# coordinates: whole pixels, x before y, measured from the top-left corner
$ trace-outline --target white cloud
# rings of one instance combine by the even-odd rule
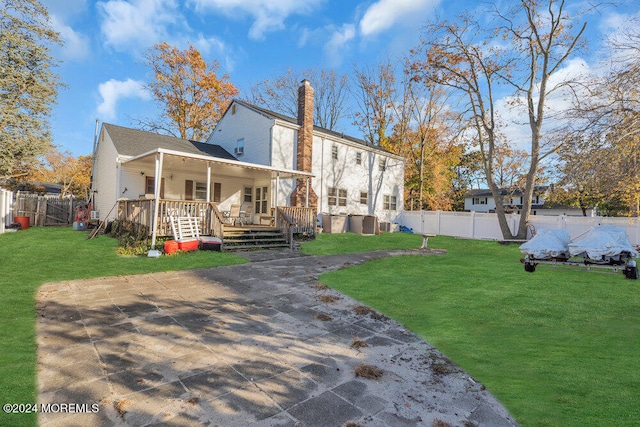
[[[363,36],[371,36],[396,26],[406,27],[406,20],[414,22],[424,19],[427,13],[433,10],[436,5],[440,3],[440,0],[381,0],[371,5],[365,12],[359,24],[360,30]]]
[[[88,57],[90,51],[89,46],[90,44],[87,36],[79,32],[74,31],[71,27],[66,25],[54,15],[50,16],[52,25],[55,31],[59,33],[61,38],[64,42],[64,45],[62,49],[62,54],[65,59],[78,60]]]
[[[343,24],[342,27],[333,30],[333,33],[324,47],[325,54],[332,66],[338,66],[342,61],[342,59],[348,51],[348,43],[355,38],[356,32],[354,24]]]
[[[295,0],[192,0],[191,3],[195,4],[197,10],[210,10],[216,12],[220,12],[232,17],[236,17],[240,14],[251,16],[254,20],[249,32],[249,37],[253,39],[262,39],[265,33],[285,29],[284,21],[288,16],[295,14],[302,15],[311,13],[325,0],[309,0],[305,1]]]
[[[178,3],[173,0],[133,0],[129,1],[119,0],[110,0],[105,2],[98,2],[97,7],[102,17],[101,30],[106,40],[106,45],[113,47],[117,50],[138,49],[145,49],[160,41],[168,39],[169,27],[177,25],[183,25],[184,18],[178,11]]]
[[[116,119],[116,105],[121,99],[128,98],[138,98],[143,100],[147,100],[151,98],[150,94],[145,90],[143,82],[130,79],[123,81],[119,81],[111,78],[109,81],[99,84],[98,89],[99,93],[102,98],[102,102],[98,105],[97,110],[98,114],[103,121],[110,121]]]

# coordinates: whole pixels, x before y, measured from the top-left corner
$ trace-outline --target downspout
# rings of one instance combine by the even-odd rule
[[[96,155],[98,136],[99,121],[97,118],[94,133],[94,137],[92,157],[92,163],[90,177],[90,193],[88,202],[91,202],[93,206],[93,210],[95,210],[95,196],[94,189],[96,188],[95,181],[96,177],[95,172],[96,159],[97,157]]]
[[[152,219],[152,236],[151,251],[149,252],[149,256],[153,256],[151,254],[155,249],[157,233],[158,224],[158,220],[159,202],[162,179],[163,157],[163,153],[161,152],[156,155],[155,168],[155,177],[154,200],[154,215]],[[159,256],[159,251],[157,251]]]
[[[320,210],[324,211],[323,206],[324,200],[323,196],[325,184],[324,179],[324,149],[325,139],[323,136],[321,139],[321,162],[320,185],[320,199],[318,205],[318,210],[317,215],[321,214]]]

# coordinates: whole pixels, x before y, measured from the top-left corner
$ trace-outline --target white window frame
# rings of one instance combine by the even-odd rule
[[[393,195],[384,195],[383,198],[383,209],[385,210],[396,211],[397,209],[397,196]]]
[[[334,187],[329,187],[327,192],[328,196],[328,206],[334,206],[347,207],[347,197],[348,193],[346,189],[342,189]]]
[[[236,156],[240,156],[244,155],[245,143],[245,142],[244,138],[241,138],[237,140],[236,145],[234,152]]]
[[[365,191],[361,191],[360,194],[360,204],[367,205],[368,205],[368,192]]]

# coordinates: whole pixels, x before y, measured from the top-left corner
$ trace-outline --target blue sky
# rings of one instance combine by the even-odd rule
[[[53,25],[65,42],[64,48],[56,48],[52,54],[62,62],[57,71],[68,88],[61,89],[51,122],[55,145],[77,156],[91,154],[96,120],[126,126],[132,126],[132,118],[149,118],[157,115],[155,103],[141,88],[150,79],[149,70],[142,65],[141,54],[156,43],[164,41],[184,49],[191,43],[199,50],[207,62],[216,61],[244,95],[254,83],[281,75],[289,67],[299,70],[325,67],[349,74],[354,65],[376,64],[382,60],[400,58],[418,43],[422,25],[430,19],[456,16],[466,9],[487,6],[474,0],[383,0],[369,1],[347,0],[128,0],[40,0],[49,10]],[[622,0],[622,5],[610,6],[588,17],[590,50],[583,64],[595,63],[601,39],[608,33],[624,30],[627,14],[638,14],[640,7],[635,0]],[[579,7],[583,2],[573,1],[571,6]]]

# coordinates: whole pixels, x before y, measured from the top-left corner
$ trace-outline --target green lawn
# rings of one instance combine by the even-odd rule
[[[488,388],[523,426],[640,426],[640,281],[625,280],[622,274],[589,273],[581,269],[555,269],[551,267],[539,267],[535,273],[526,273],[519,261],[521,255],[516,245],[504,246],[494,242],[437,237],[429,240],[429,247],[446,249],[447,255],[393,257],[321,275],[323,283],[364,303],[397,320],[426,339]],[[377,239],[346,234],[337,236],[320,236],[319,240],[304,244],[304,250],[310,253],[325,253],[338,248],[350,253],[377,247]],[[398,233],[381,236],[385,239],[406,239],[410,247],[420,247],[420,237]]]
[[[244,258],[232,254],[206,251],[165,256],[156,259],[144,257],[120,257],[115,253],[116,240],[105,236],[100,236],[88,241],[85,232],[74,231],[70,228],[32,228],[27,230],[0,235],[0,288],[3,294],[0,303],[0,403],[35,403],[36,388],[35,292],[40,285],[47,282],[97,277],[210,267],[245,262]],[[35,415],[0,414],[0,425],[35,425]]]

